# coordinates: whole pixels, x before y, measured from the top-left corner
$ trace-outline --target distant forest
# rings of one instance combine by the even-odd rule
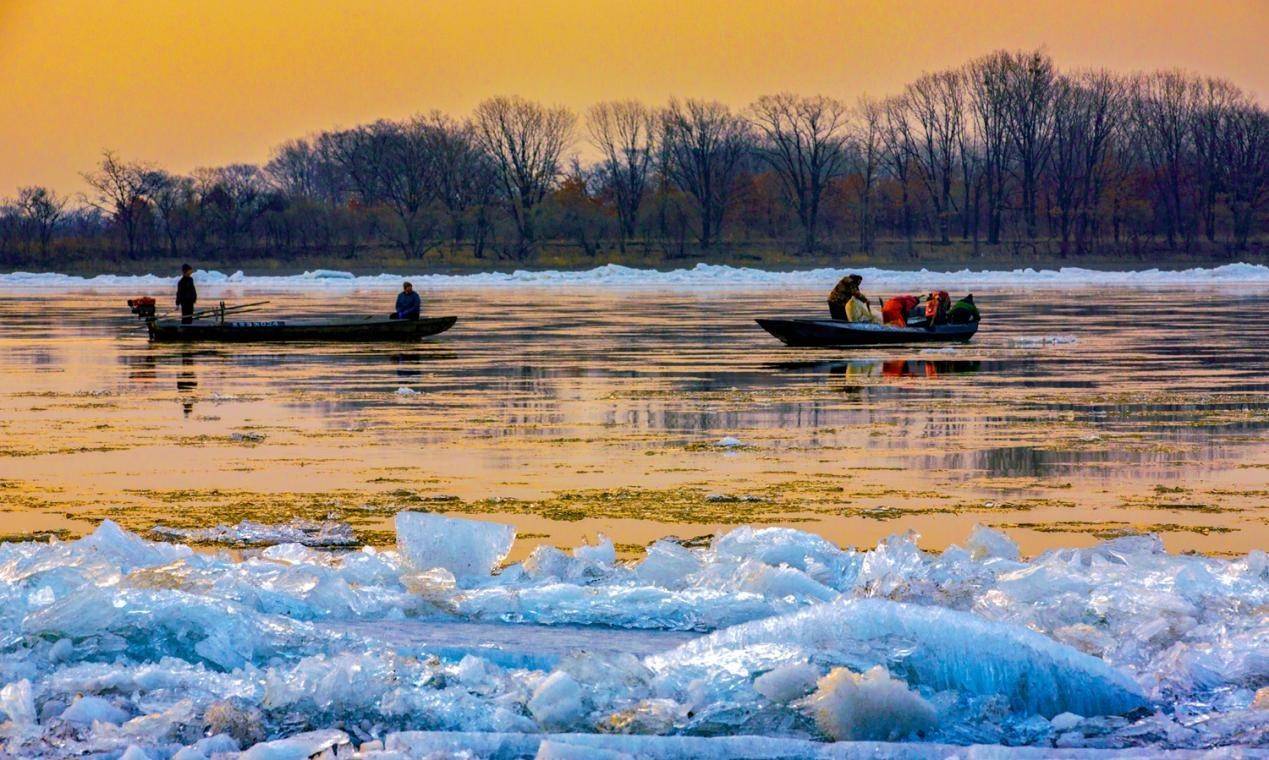
[[[740,111],[707,100],[675,99],[660,107],[631,101],[597,103],[583,115],[514,97],[489,98],[462,120],[438,112],[319,133],[279,145],[265,165],[236,164],[179,175],[108,151],[83,177],[91,191],[71,199],[44,187],[24,187],[0,204],[0,265],[55,268],[69,262],[339,260],[489,267],[557,261],[651,263],[717,258],[733,251],[779,251],[783,261],[880,254],[901,258],[948,247],[969,257],[1006,254],[1071,258],[1169,251],[1184,256],[1263,256],[1269,185],[1269,118],[1264,107],[1231,83],[1175,71],[1122,75],[1103,70],[1062,71],[1044,51],[999,51],[955,69],[923,75],[893,97],[847,103],[829,97],[780,94],[763,97]]]

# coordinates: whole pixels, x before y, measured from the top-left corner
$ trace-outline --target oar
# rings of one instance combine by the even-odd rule
[[[269,303],[269,301],[264,301],[238,305],[239,306],[226,307],[222,310],[219,306],[197,311],[189,315],[181,315],[181,318],[188,318],[199,319],[211,316],[215,316],[223,313],[227,314],[237,312],[249,308],[262,306]],[[156,320],[163,318],[156,316]],[[172,312],[167,313],[172,315]]]

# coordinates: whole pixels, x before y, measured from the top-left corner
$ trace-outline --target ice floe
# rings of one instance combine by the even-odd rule
[[[356,536],[348,524],[335,521],[316,521],[295,519],[288,523],[273,525],[244,520],[234,525],[220,525],[209,528],[180,528],[159,526],[152,529],[152,533],[163,538],[187,541],[192,543],[249,546],[285,544],[298,544],[306,546],[325,547],[352,546],[357,544]]]
[[[229,274],[213,270],[194,273],[200,288],[211,294],[248,290],[267,291],[320,292],[394,289],[406,278],[422,289],[475,289],[523,287],[633,289],[747,289],[830,288],[847,270],[832,268],[786,271],[775,271],[701,263],[689,268],[664,271],[609,264],[586,270],[568,271],[548,270],[447,274],[412,272],[363,275],[331,270],[315,270],[296,275],[246,275],[240,271]],[[1216,267],[1175,270],[1101,271],[1069,266],[1054,270],[1016,269],[1012,270],[904,271],[866,267],[853,269],[875,288],[926,290],[935,287],[954,289],[994,287],[1048,288],[1092,287],[1249,287],[1269,281],[1269,265],[1233,262]],[[176,276],[105,274],[89,277],[53,273],[14,272],[0,275],[0,290],[112,290],[141,292],[174,287]]]
[[[814,534],[783,528],[737,528],[698,548],[662,539],[637,562],[620,562],[608,538],[568,551],[543,546],[521,563],[504,564],[515,534],[512,526],[405,512],[397,517],[397,550],[325,550],[293,543],[213,554],[139,537],[108,521],[80,540],[0,544],[0,755],[180,758],[274,757],[916,757],[1085,756],[1088,751],[1116,751],[1135,758],[1200,752],[1254,754],[1269,746],[1269,621],[1269,559],[1262,551],[1234,559],[1168,554],[1153,536],[1136,536],[1024,558],[1005,534],[977,527],[962,546],[924,552],[914,534],[894,536],[868,550],[842,549]]]

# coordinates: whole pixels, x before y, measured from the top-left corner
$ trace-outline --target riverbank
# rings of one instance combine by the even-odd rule
[[[799,253],[792,247],[764,241],[730,243],[724,250],[671,255],[657,246],[631,244],[625,252],[611,247],[591,256],[576,245],[546,243],[526,260],[503,258],[490,252],[480,258],[468,247],[438,249],[421,258],[407,258],[392,248],[359,248],[351,252],[322,251],[296,256],[279,257],[259,252],[224,251],[130,258],[118,252],[58,250],[46,257],[25,257],[0,265],[0,271],[52,271],[83,276],[103,274],[134,275],[179,271],[180,265],[188,262],[201,269],[240,270],[250,276],[284,276],[325,269],[363,275],[390,272],[461,274],[551,270],[580,271],[612,264],[634,268],[662,270],[687,269],[701,263],[779,271],[830,268],[869,267],[900,271],[932,271],[1084,268],[1105,271],[1208,268],[1239,262],[1269,264],[1269,246],[1258,240],[1246,251],[1233,251],[1220,244],[1196,244],[1188,250],[1170,248],[1158,241],[1104,247],[1096,253],[1062,256],[1057,241],[1014,242],[993,246],[959,242],[944,246],[927,241],[917,242],[910,250],[904,241],[879,241],[870,253],[852,249],[811,254]]]

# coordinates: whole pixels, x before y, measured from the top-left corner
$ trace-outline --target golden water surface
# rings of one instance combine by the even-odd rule
[[[979,293],[984,326],[969,346],[825,350],[787,349],[753,324],[752,317],[817,311],[823,294],[773,291],[658,292],[496,287],[424,293],[427,313],[459,315],[455,329],[418,344],[151,344],[127,314],[123,293],[0,292],[0,501],[7,539],[81,535],[106,516],[136,530],[303,518],[348,520],[366,543],[391,543],[391,517],[397,510],[427,510],[509,521],[519,529],[516,557],[543,541],[569,546],[600,532],[612,537],[625,557],[662,535],[696,538],[739,524],[774,524],[813,530],[843,545],[870,546],[887,535],[914,529],[931,550],[962,540],[975,523],[1003,528],[1029,553],[1136,532],[1158,532],[1170,549],[1222,554],[1265,548],[1269,515],[1269,370],[1261,307],[1255,295],[1107,290]],[[388,311],[393,293],[290,294],[235,290],[210,295],[240,301],[270,299],[265,317]]]

